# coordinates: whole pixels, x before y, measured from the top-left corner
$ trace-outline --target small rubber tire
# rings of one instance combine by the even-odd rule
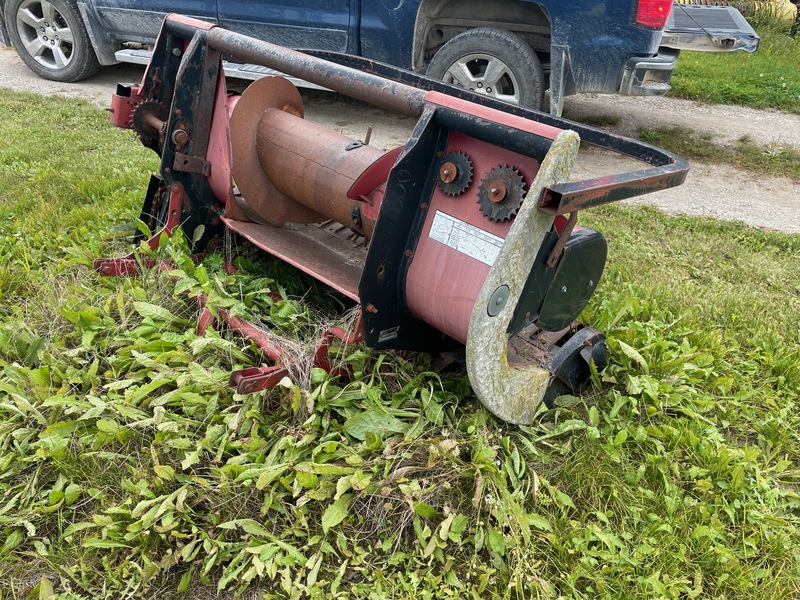
[[[75,0],[8,0],[5,6],[4,17],[10,39],[18,54],[25,64],[35,73],[45,79],[63,82],[75,82],[93,75],[101,68]]]
[[[480,27],[463,32],[446,43],[434,56],[427,69],[427,76],[437,79],[509,102],[540,110],[542,106],[546,87],[545,78],[541,63],[532,47],[519,36],[506,30],[489,27]]]

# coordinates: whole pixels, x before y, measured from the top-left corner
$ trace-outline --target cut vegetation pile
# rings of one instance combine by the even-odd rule
[[[609,334],[610,363],[582,397],[563,397],[531,427],[512,427],[493,418],[475,401],[463,374],[435,374],[428,357],[382,354],[354,346],[338,352],[354,373],[350,381],[335,380],[315,369],[303,387],[292,382],[269,392],[239,397],[226,384],[230,369],[259,363],[253,349],[233,336],[193,333],[197,305],[189,296],[203,290],[213,305],[262,320],[299,344],[314,337],[320,326],[311,315],[348,315],[348,305],[293,271],[259,256],[240,259],[238,274],[226,274],[217,255],[193,266],[184,240],[171,240],[163,251],[180,269],[171,275],[152,272],[126,279],[101,279],[90,268],[92,258],[122,252],[124,246],[109,233],[131,228],[155,160],[126,132],[109,129],[102,112],[83,104],[0,91],[0,444],[0,580],[4,598],[212,598],[217,590],[270,598],[788,598],[800,595],[800,439],[800,343],[800,238],[702,219],[668,218],[650,209],[611,207],[584,217],[610,238],[610,263],[586,319]]]

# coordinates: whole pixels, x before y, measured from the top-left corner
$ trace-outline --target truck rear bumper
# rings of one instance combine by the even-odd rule
[[[669,82],[678,60],[679,51],[662,48],[659,53],[651,57],[635,57],[628,60],[625,67],[619,93],[624,95],[639,96],[662,95],[671,89]]]
[[[680,50],[689,50],[715,52],[727,52],[737,50],[755,52],[759,46],[760,38],[747,21],[737,9],[729,6],[676,5],[675,3],[661,41],[661,46]]]

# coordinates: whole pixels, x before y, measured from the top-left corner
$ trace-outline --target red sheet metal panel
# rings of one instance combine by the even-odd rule
[[[406,280],[406,301],[413,314],[460,342],[465,343],[469,321],[475,301],[491,265],[511,226],[512,221],[493,222],[481,213],[477,200],[481,179],[495,167],[506,164],[519,170],[528,189],[538,170],[538,161],[459,134],[451,134],[447,149],[448,153],[458,151],[467,155],[473,164],[473,178],[465,192],[457,196],[447,196],[437,187],[432,197],[421,235]]]

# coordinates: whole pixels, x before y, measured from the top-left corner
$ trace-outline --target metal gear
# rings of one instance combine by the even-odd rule
[[[470,158],[463,152],[454,151],[449,153],[442,157],[439,167],[437,182],[439,189],[445,194],[449,196],[456,196],[462,194],[469,186],[472,180],[473,168]]]
[[[525,185],[523,178],[518,170],[508,165],[494,167],[483,179],[479,188],[478,199],[478,204],[482,213],[492,221],[499,222],[510,220],[516,215],[524,199]]]
[[[161,102],[153,100],[145,100],[134,107],[129,125],[138,135],[145,145],[152,144],[158,142],[163,143],[161,129],[154,126],[154,121],[166,122],[169,116],[169,107]]]

